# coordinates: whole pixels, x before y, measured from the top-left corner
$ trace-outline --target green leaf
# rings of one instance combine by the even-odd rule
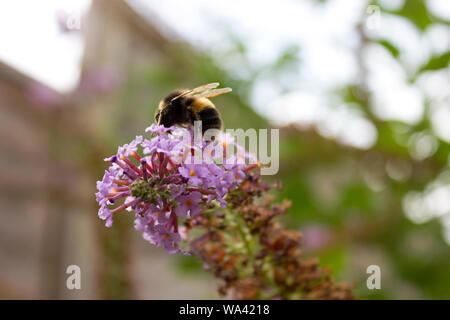
[[[393,57],[397,58],[399,56],[400,52],[400,50],[393,44],[387,40],[385,39],[381,39],[377,41],[376,42],[381,45],[389,51]]]
[[[448,51],[444,53],[443,54],[431,57],[426,64],[423,65],[419,70],[419,74],[425,71],[437,70],[445,68],[449,65],[450,59],[450,51]]]
[[[433,21],[428,11],[425,1],[421,0],[406,0],[403,6],[400,10],[393,11],[385,10],[387,12],[401,16],[406,18],[412,22],[419,30],[424,31],[433,23]]]

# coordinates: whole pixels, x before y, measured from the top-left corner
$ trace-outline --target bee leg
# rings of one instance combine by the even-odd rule
[[[155,123],[159,125],[160,117],[160,111],[158,110],[155,114]]]

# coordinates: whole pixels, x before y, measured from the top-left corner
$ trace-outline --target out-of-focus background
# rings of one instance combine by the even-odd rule
[[[287,227],[303,231],[305,256],[319,256],[322,266],[330,266],[335,279],[355,282],[359,298],[412,299],[450,299],[450,4],[448,0],[285,0],[275,1],[177,0],[161,1],[153,0],[1,1],[0,7],[0,298],[112,298],[177,299],[218,298],[215,281],[194,258],[171,256],[145,242],[133,228],[133,217],[121,213],[110,230],[98,218],[94,194],[96,180],[100,179],[107,165],[102,160],[151,124],[157,102],[175,87],[191,87],[217,81],[234,89],[232,94],[215,99],[228,128],[280,128],[280,172],[267,180],[281,180],[285,188],[275,196],[292,200],[293,206],[283,220]],[[81,266],[81,290],[66,289],[66,267],[73,264]],[[381,267],[381,290],[368,290],[366,284],[368,265]]]

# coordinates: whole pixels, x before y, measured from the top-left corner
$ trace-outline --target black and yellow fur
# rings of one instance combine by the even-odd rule
[[[168,95],[160,102],[159,107],[155,115],[155,121],[159,124],[168,127],[175,125],[186,127],[194,126],[194,121],[202,121],[202,133],[209,129],[216,129],[221,130],[223,125],[220,114],[212,102],[208,99],[204,97],[186,96],[179,96],[183,94],[184,90],[177,90],[172,92]]]

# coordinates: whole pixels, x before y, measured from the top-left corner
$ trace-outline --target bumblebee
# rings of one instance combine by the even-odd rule
[[[193,127],[195,121],[202,121],[202,134],[209,129],[216,129],[221,130],[223,125],[220,114],[214,105],[209,99],[232,91],[232,88],[224,88],[216,89],[220,83],[210,83],[190,90],[186,89],[175,90],[166,96],[159,104],[158,110],[155,115],[155,122],[159,125],[166,127],[176,125],[184,127]]]

